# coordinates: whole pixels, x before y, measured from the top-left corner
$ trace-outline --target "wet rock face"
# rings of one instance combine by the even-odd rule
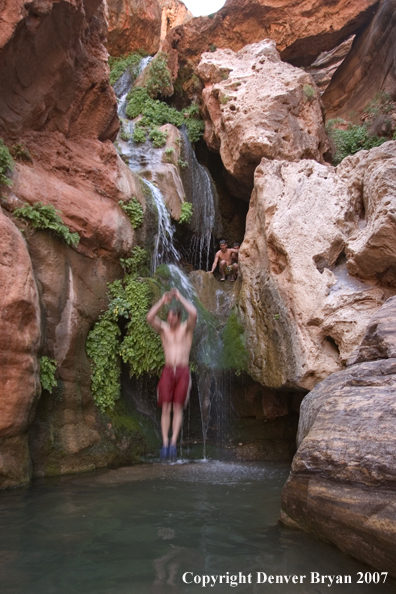
[[[0,408],[0,487],[9,487],[29,480],[29,455],[27,447],[27,431],[34,415],[36,402],[40,394],[39,369],[37,357],[41,335],[39,298],[29,255],[24,241],[19,231],[0,209],[0,331],[1,339]]]
[[[1,11],[2,20],[6,25],[1,37],[3,44],[0,51],[0,77],[2,81],[0,100],[0,133],[11,138],[18,137],[26,130],[41,130],[60,131],[67,135],[82,135],[99,139],[115,138],[118,128],[115,96],[108,79],[107,53],[103,45],[106,29],[101,2],[78,0],[74,2],[66,0],[61,2],[38,0],[26,4],[19,0],[7,4]]]
[[[281,61],[273,41],[268,39],[248,46],[236,53],[230,50],[219,50],[203,55],[197,71],[205,85],[202,95],[204,106],[205,128],[205,139],[211,151],[219,151],[225,168],[232,178],[230,184],[239,197],[249,197],[253,184],[253,173],[262,158],[293,160],[309,158],[321,161],[329,146],[323,123],[319,95],[312,78],[303,71]]]
[[[296,163],[263,160],[255,172],[255,185],[246,224],[246,236],[239,252],[243,282],[240,301],[250,358],[249,371],[256,380],[270,387],[292,386],[312,389],[317,382],[343,367],[362,339],[370,318],[387,297],[396,293],[392,284],[374,280],[374,271],[380,261],[372,258],[372,275],[351,276],[348,270],[359,274],[355,262],[356,244],[368,252],[386,250],[389,259],[386,278],[393,278],[391,261],[393,246],[388,225],[393,219],[393,202],[387,184],[392,185],[392,162],[396,149],[396,142],[390,142],[378,148],[347,159],[337,169],[307,160]],[[372,227],[381,240],[373,241]],[[363,200],[372,206],[362,211]],[[387,233],[390,240],[383,240]]]
[[[396,89],[396,48],[395,44],[396,24],[396,0],[385,0],[380,3],[374,18],[357,36],[347,57],[335,74],[323,96],[323,100],[328,118],[336,118],[340,117],[348,120],[359,121],[360,114],[368,102],[381,90],[394,96]]]
[[[302,403],[298,434],[298,450],[293,461],[291,473],[282,495],[283,518],[286,523],[293,523],[332,542],[344,551],[377,568],[395,576],[394,554],[396,538],[394,483],[396,478],[394,417],[396,413],[396,359],[392,357],[394,350],[393,321],[396,314],[396,300],[391,297],[370,320],[367,332],[358,350],[357,363],[345,370],[334,374],[322,382],[306,396]]]

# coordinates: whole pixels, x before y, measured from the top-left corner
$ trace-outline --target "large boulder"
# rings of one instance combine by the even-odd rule
[[[253,184],[253,173],[262,158],[296,161],[305,158],[321,161],[329,146],[323,123],[319,94],[311,76],[300,69],[282,62],[272,40],[267,39],[258,43],[249,45],[236,53],[231,50],[219,50],[203,54],[197,72],[206,85],[202,94],[205,123],[205,139],[211,151],[219,151],[224,165],[231,178],[230,183],[234,192],[241,197],[249,197]]]
[[[39,368],[37,356],[41,337],[41,319],[38,292],[27,247],[21,233],[0,208],[0,333],[1,337],[0,352],[1,359],[0,392],[0,488],[14,486],[28,481],[30,477],[30,464],[27,437],[29,427],[34,415],[36,403],[40,393]]]
[[[393,327],[396,314],[396,298],[390,298],[370,322],[369,329],[358,351],[357,364],[330,376],[309,393],[302,402],[297,442],[298,450],[294,458],[290,475],[282,494],[282,518],[285,523],[305,529],[337,545],[341,550],[382,571],[387,571],[395,577],[396,507],[393,487],[396,477],[396,441],[394,424],[396,395],[396,345]]]
[[[358,122],[362,111],[366,104],[373,99],[378,92],[382,91],[394,96],[396,91],[396,47],[395,43],[396,25],[396,0],[383,0],[371,22],[356,36],[351,51],[334,75],[323,96],[323,100],[328,118],[341,118]]]
[[[331,50],[370,21],[378,4],[378,0],[354,0],[347,2],[336,0],[330,4],[323,0],[281,0],[274,3],[267,0],[227,0],[225,6],[213,15],[193,19],[187,23],[174,28],[169,33],[162,48],[172,56],[173,62],[180,67],[181,80],[185,80],[188,87],[188,80],[204,52],[218,48],[227,48],[237,51],[249,44],[268,38],[274,39],[282,59],[299,66],[309,66],[321,52]]]
[[[395,248],[392,241],[393,200],[395,141],[348,158],[337,168],[305,160],[298,163],[263,160],[255,173],[255,183],[246,224],[246,235],[240,251],[240,260],[243,281],[240,300],[250,358],[249,369],[254,378],[265,385],[273,387],[289,386],[311,389],[321,380],[343,367],[362,339],[369,320],[386,298],[395,294],[393,260]],[[360,270],[355,263],[358,238],[367,251],[366,261],[372,274],[359,276]],[[379,255],[370,262],[369,255],[375,250],[388,255],[381,264]],[[370,229],[374,229],[377,242],[373,241]],[[371,205],[364,210],[363,204]],[[376,267],[380,274],[374,275]]]

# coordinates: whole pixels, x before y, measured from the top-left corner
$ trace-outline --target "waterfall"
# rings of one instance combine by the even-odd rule
[[[174,244],[175,227],[172,222],[160,189],[150,181],[140,178],[150,191],[158,216],[158,222],[151,265],[152,273],[162,264],[167,264],[172,286],[177,287],[181,294],[196,306],[198,313],[198,319],[193,342],[193,355],[196,362],[195,381],[199,402],[203,442],[203,456],[206,460],[206,447],[209,429],[215,413],[218,432],[219,445],[224,445],[226,435],[224,419],[228,409],[230,386],[224,378],[224,372],[221,368],[222,343],[214,318],[202,307],[186,274],[178,267],[181,257]],[[212,234],[216,224],[215,189],[207,169],[199,164],[185,131],[182,130],[182,154],[189,167],[182,170],[181,175],[187,198],[193,204],[193,215],[191,223],[193,236],[186,255],[196,269],[209,269],[212,244]],[[134,81],[150,62],[151,56],[141,60],[139,67],[135,72],[126,71],[116,83],[119,101],[118,112],[125,134],[119,134],[117,141],[117,149],[124,157],[131,169],[139,173],[161,163],[162,159],[162,152],[154,148],[150,141],[138,144],[134,143],[130,138],[134,130],[134,123],[126,118],[127,96]]]
[[[206,168],[199,164],[194,151],[188,138],[186,130],[182,128],[182,140],[183,156],[189,166],[183,170],[181,175],[187,198],[193,204],[193,215],[190,225],[194,232],[190,247],[190,259],[195,268],[209,270],[210,253],[212,245],[212,236],[216,222],[215,193],[215,188],[210,176]]]
[[[173,285],[179,290],[181,294],[195,305],[198,313],[197,325],[195,330],[192,350],[196,364],[195,377],[200,409],[203,444],[203,458],[206,459],[206,445],[210,423],[216,415],[216,438],[217,446],[224,446],[228,436],[228,432],[230,381],[230,373],[221,369],[221,357],[223,346],[215,321],[203,308],[187,275],[177,266],[173,264],[168,264],[168,268]]]
[[[161,263],[176,262],[180,261],[180,255],[174,246],[173,241],[173,237],[175,232],[175,228],[171,221],[170,216],[165,204],[161,191],[153,183],[143,179],[144,184],[148,187],[154,200],[157,209],[158,217],[158,225],[154,243],[154,250],[152,260],[152,270],[154,273],[156,269]]]

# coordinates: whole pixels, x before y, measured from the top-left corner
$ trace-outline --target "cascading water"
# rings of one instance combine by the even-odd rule
[[[161,191],[152,183],[146,180],[143,180],[144,184],[148,187],[155,203],[158,215],[158,226],[154,244],[154,250],[152,258],[152,272],[155,272],[156,269],[161,263],[176,262],[180,261],[180,255],[176,249],[173,242],[173,237],[175,232],[175,228],[171,221],[170,216],[163,199]]]
[[[185,273],[177,266],[169,263],[168,268],[173,285],[190,301],[196,306],[198,314],[197,325],[194,334],[193,351],[197,369],[195,375],[200,408],[203,443],[203,458],[206,459],[206,445],[209,427],[212,417],[212,409],[215,402],[217,434],[217,446],[225,445],[228,435],[230,381],[229,373],[221,369],[221,362],[223,346],[218,330],[211,316],[205,316],[193,286]]]
[[[175,227],[172,222],[160,189],[150,181],[142,178],[142,182],[146,185],[150,192],[158,214],[158,223],[152,259],[152,274],[162,264],[167,264],[172,284],[190,301],[196,304],[198,312],[198,321],[194,336],[193,348],[197,367],[195,375],[200,408],[203,443],[203,455],[206,460],[206,445],[213,405],[216,401],[215,410],[220,439],[224,444],[226,423],[224,415],[228,407],[228,391],[224,390],[225,385],[220,365],[222,345],[217,328],[209,316],[205,316],[197,298],[195,291],[188,278],[177,265],[181,257],[174,244]],[[194,233],[189,250],[185,254],[195,267],[208,269],[212,243],[212,235],[216,222],[215,189],[207,169],[199,164],[185,131],[182,134],[183,156],[189,166],[183,170],[182,176],[187,198],[193,205],[193,216],[191,224]],[[121,120],[124,134],[118,136],[118,151],[127,159],[129,168],[139,173],[161,162],[163,154],[148,141],[138,144],[134,143],[131,138],[135,124],[126,118],[127,96],[133,81],[130,73],[122,75],[117,83],[117,95],[119,99],[118,113]],[[141,59],[139,73],[147,66],[151,58]]]
[[[195,268],[208,270],[212,243],[212,236],[216,223],[216,193],[214,185],[206,168],[199,163],[189,140],[185,129],[182,129],[182,154],[188,165],[182,172],[183,185],[186,191],[187,199],[193,204],[193,215],[190,225],[194,233],[193,237],[191,241],[189,257]]]

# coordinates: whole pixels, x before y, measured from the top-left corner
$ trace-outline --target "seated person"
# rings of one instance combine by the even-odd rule
[[[231,276],[231,281],[235,281],[238,270],[238,263],[232,261],[233,254],[238,255],[238,249],[228,248],[227,243],[223,238],[219,243],[220,245],[220,250],[216,253],[214,261],[212,268],[207,274],[212,274],[216,268],[218,263],[221,275],[221,281],[225,281],[227,276]]]

